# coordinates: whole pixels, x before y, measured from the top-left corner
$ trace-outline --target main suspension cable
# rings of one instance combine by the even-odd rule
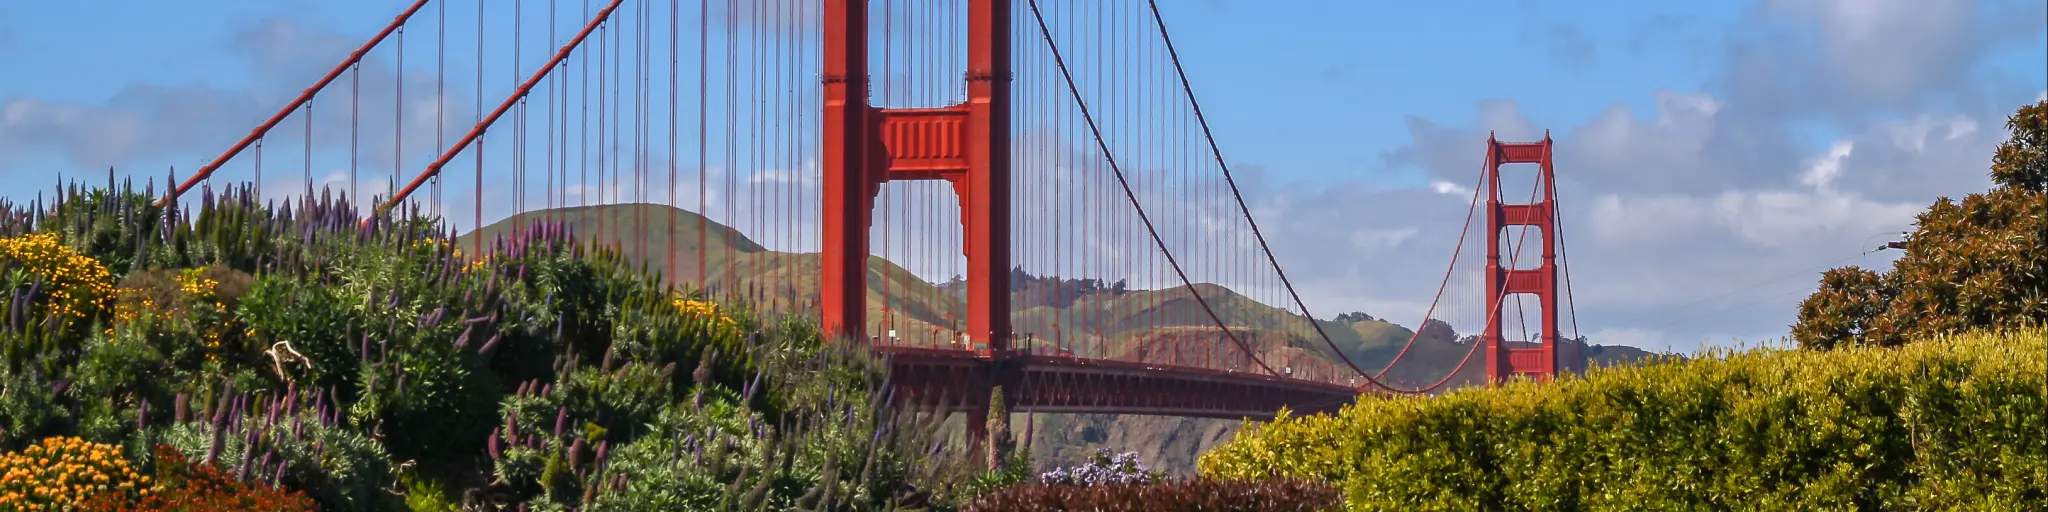
[[[1169,264],[1204,311],[1251,360],[1271,375],[1279,376],[1232,331],[1224,323],[1207,302],[1193,286],[1186,273],[1166,246],[1149,217],[1144,211],[1128,181],[1103,137],[1100,129],[1089,110],[1060,51],[1045,22],[1036,0],[1028,0],[1040,31],[1069,90],[1076,102],[1079,110],[1097,145],[1127,198],[1136,209],[1137,216],[1144,225],[1150,237],[1163,253]]]

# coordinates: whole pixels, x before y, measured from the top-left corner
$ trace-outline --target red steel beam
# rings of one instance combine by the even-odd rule
[[[183,183],[178,185],[155,204],[160,207],[174,201],[192,187],[205,180],[221,166],[267,134],[268,131],[313,98],[316,94],[350,68],[358,63],[378,44],[405,24],[408,19],[431,0],[417,0],[384,28],[313,85],[221,155],[202,167]]]
[[[976,0],[968,3],[968,14],[967,139],[968,186],[963,195],[963,216],[967,221],[963,227],[968,263],[967,274],[968,332],[995,354],[1009,351],[1012,332],[1010,327],[1011,209],[1012,33],[1011,0]]]
[[[875,115],[869,105],[867,0],[824,0],[822,35],[821,191],[820,308],[822,330],[828,335],[866,340],[866,279],[870,223],[874,185],[869,173],[870,121]]]
[[[365,226],[383,213],[401,202],[428,180],[437,175],[443,167],[484,133],[491,125],[529,93],[531,89],[557,65],[568,57],[593,32],[606,21],[623,0],[612,0],[589,21],[586,26],[561,48],[555,54],[545,65],[539,68],[493,111],[434,161],[413,180],[391,198],[371,212],[361,223]]]

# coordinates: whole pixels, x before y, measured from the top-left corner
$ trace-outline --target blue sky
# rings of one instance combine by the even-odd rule
[[[1536,138],[1547,128],[1560,142],[1560,187],[1576,253],[1581,329],[1603,341],[1681,350],[1738,342],[1755,344],[1783,334],[1797,300],[1811,290],[1817,268],[1846,263],[1883,267],[1886,256],[1858,254],[1890,234],[1910,228],[1911,215],[1939,196],[1982,190],[1991,147],[2002,139],[2004,116],[2048,90],[2048,9],[2037,1],[1781,0],[1706,2],[1413,2],[1188,0],[1161,2],[1189,71],[1229,159],[1251,177],[1255,206],[1319,317],[1355,309],[1393,318],[1420,317],[1434,287],[1429,275],[1440,270],[1465,208],[1455,184],[1468,183],[1489,129],[1508,139]],[[0,194],[21,198],[52,181],[51,172],[98,174],[109,163],[158,177],[169,164],[186,170],[224,147],[403,8],[404,1],[146,2],[82,1],[0,3],[0,160]],[[473,50],[452,42],[450,76],[472,76]],[[514,74],[494,48],[485,74],[506,90]],[[536,32],[523,45],[529,63],[550,43]],[[474,27],[455,26],[450,41],[472,38]]]

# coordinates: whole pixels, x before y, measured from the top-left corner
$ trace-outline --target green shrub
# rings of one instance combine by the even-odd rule
[[[1518,382],[1496,388],[1457,391],[1439,397],[1366,400],[1334,416],[1283,417],[1265,426],[1248,426],[1234,441],[1201,457],[1200,472],[1219,478],[1258,478],[1274,474],[1341,483],[1350,506],[1359,510],[1649,510],[1748,508],[1766,504],[1787,509],[1931,510],[1938,509],[2025,509],[2048,501],[2048,366],[2048,330],[1937,338],[1897,348],[1852,348],[1833,351],[1765,350],[1711,354],[1698,360],[1596,370],[1586,377],[1545,384]]]

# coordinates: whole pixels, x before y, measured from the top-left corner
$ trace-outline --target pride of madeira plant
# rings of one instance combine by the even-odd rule
[[[154,188],[110,183],[107,188],[61,187],[51,200],[0,205],[0,450],[37,458],[54,436],[75,436],[112,489],[172,466],[222,501],[276,487],[331,511],[506,507],[533,510],[883,509],[904,506],[952,507],[978,493],[964,450],[938,439],[938,418],[891,403],[884,366],[854,346],[825,342],[807,317],[758,315],[748,305],[675,289],[607,249],[576,239],[560,224],[537,223],[497,240],[460,240],[433,219],[400,215],[363,226],[347,197],[300,197],[270,208],[245,187],[205,192],[188,206],[153,207]],[[23,462],[0,487],[0,500],[48,500],[46,472]],[[94,463],[117,455],[136,467]]]

